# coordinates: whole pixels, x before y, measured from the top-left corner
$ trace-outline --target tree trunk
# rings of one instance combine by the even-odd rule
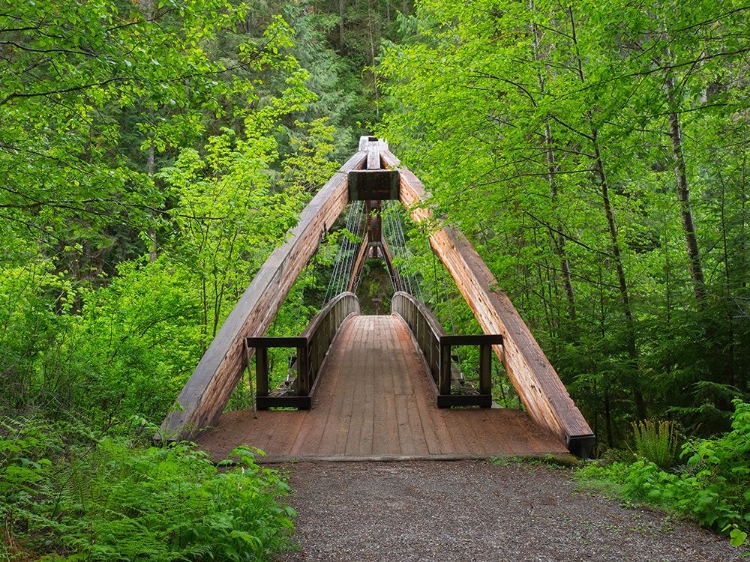
[[[150,21],[153,16],[153,0],[138,0],[137,3],[142,13],[145,20]]]
[[[706,294],[704,277],[690,199],[690,193],[682,142],[682,132],[675,93],[674,71],[668,67],[665,79],[665,89],[669,110],[669,135],[672,147],[672,156],[677,184],[677,193],[680,206],[682,227],[686,245],[689,269],[695,297],[700,309],[704,303]]]
[[[156,261],[157,257],[157,238],[155,226],[151,226],[148,232],[148,236],[151,243],[151,247],[149,253],[149,261],[152,262]],[[153,178],[155,171],[155,146],[153,143],[149,145],[147,160],[147,171],[149,178]]]
[[[340,18],[339,27],[339,51],[342,56],[344,54],[345,36],[345,22],[346,4],[345,0],[339,0],[339,14]]]
[[[566,254],[563,226],[558,214],[558,193],[557,170],[551,127],[547,116],[544,127],[544,138],[547,168],[547,177],[555,216],[557,233],[551,233],[556,253],[560,264],[561,279],[567,301],[568,315],[570,321],[574,321],[576,317],[575,297],[573,287],[569,261]],[[533,49],[533,56],[535,60],[540,61],[545,57],[541,47],[541,33],[536,23],[532,21]],[[545,77],[541,70],[537,72],[540,93],[544,95],[546,88]],[[534,0],[530,0],[529,4],[530,10],[534,10]]]
[[[576,318],[576,313],[575,298],[569,261],[567,257],[565,246],[566,241],[563,232],[563,226],[558,215],[558,190],[556,176],[557,168],[555,158],[550,125],[548,121],[545,125],[545,139],[547,166],[548,181],[553,205],[557,222],[557,230],[556,237],[552,236],[555,243],[555,248],[560,264],[561,277],[567,301],[569,320],[574,321]]]
[[[372,70],[371,70],[373,78],[373,92],[375,104],[376,115],[379,119],[379,99],[377,83],[376,66],[377,61],[376,58],[376,48],[372,26],[373,28],[372,1],[368,1],[368,32],[370,45]]]
[[[623,315],[625,320],[626,334],[626,349],[631,362],[631,369],[637,370],[638,357],[634,319],[627,281],[622,260],[616,223],[609,193],[609,185],[600,146],[598,129],[594,126],[591,114],[587,114],[587,118],[591,127],[591,134],[589,138],[593,149],[594,171],[598,178],[599,187],[603,202],[610,240],[611,250],[617,276]],[[587,83],[583,69],[583,60],[580,54],[574,15],[570,5],[568,11],[571,27],[571,39],[575,50],[578,75],[582,84]],[[645,419],[646,415],[645,401],[640,386],[640,382],[635,378],[627,383],[632,392],[638,419]]]

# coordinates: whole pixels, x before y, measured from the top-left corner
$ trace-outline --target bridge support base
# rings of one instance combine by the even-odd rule
[[[437,397],[437,404],[438,408],[462,407],[473,406],[479,406],[483,408],[490,408],[492,405],[492,395],[451,395],[439,394]]]
[[[596,438],[594,434],[589,435],[575,436],[566,436],[566,444],[570,452],[580,458],[587,459],[592,457],[596,442]]]
[[[302,410],[310,410],[312,406],[312,400],[311,396],[256,396],[256,406],[258,410],[267,410],[270,408],[296,408]]]

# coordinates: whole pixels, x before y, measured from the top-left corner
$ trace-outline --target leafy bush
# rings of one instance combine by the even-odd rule
[[[750,522],[750,404],[736,400],[731,432],[717,438],[696,440],[686,443],[682,449],[682,457],[688,461],[678,472],[666,472],[653,462],[642,458],[630,464],[617,462],[609,466],[592,464],[579,471],[579,477],[613,482],[620,485],[621,492],[628,498],[660,506],[691,517],[704,526],[719,532],[728,532],[734,545],[739,546],[745,543]]]
[[[238,466],[217,469],[202,452],[187,444],[175,444],[163,448],[139,446],[128,440],[107,438],[86,443],[86,435],[79,435],[74,446],[69,443],[65,457],[57,456],[51,445],[58,436],[36,422],[23,426],[6,426],[0,442],[0,516],[4,520],[5,546],[0,555],[9,560],[21,560],[45,554],[65,560],[218,560],[241,561],[264,560],[270,553],[286,548],[293,526],[294,510],[278,502],[290,489],[277,472],[259,467],[250,448],[238,448],[233,453]],[[49,458],[31,455],[45,450],[50,453]]]

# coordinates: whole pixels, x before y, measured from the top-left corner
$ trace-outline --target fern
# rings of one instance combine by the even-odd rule
[[[145,559],[160,562],[183,560],[249,561],[266,559],[271,553],[287,548],[295,514],[294,510],[278,502],[289,492],[289,487],[275,471],[262,468],[255,463],[255,452],[243,447],[235,451],[236,465],[218,470],[202,452],[187,444],[176,444],[162,448],[137,446],[125,439],[106,438],[87,446],[70,449],[73,453],[53,461],[27,457],[26,450],[38,450],[40,441],[53,442],[61,437],[50,433],[51,429],[29,425],[26,431],[0,438],[0,488],[5,492],[0,500],[0,513],[5,521],[6,547],[1,551],[3,559],[18,560],[49,554],[62,556],[69,560],[96,560],[107,561]]]
[[[578,473],[578,477],[614,483],[626,498],[661,506],[691,517],[707,528],[728,534],[733,545],[746,546],[748,526],[750,521],[750,405],[736,399],[731,431],[714,439],[691,440],[682,447],[682,457],[687,459],[687,465],[676,472],[666,472],[645,456],[655,451],[663,459],[674,444],[668,444],[665,435],[672,435],[673,428],[665,426],[658,430],[659,423],[640,426],[644,455],[634,463],[616,462],[609,466],[589,465]]]
[[[676,465],[679,457],[679,446],[676,428],[673,422],[669,421],[657,422],[649,420],[633,423],[634,439],[635,448],[634,453],[637,457],[647,459],[666,471]]]

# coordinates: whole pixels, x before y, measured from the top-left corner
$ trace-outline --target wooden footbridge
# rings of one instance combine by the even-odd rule
[[[158,439],[195,439],[214,456],[224,455],[242,443],[265,450],[268,460],[295,459],[471,458],[510,455],[590,454],[595,437],[522,319],[467,239],[457,229],[441,224],[431,213],[422,183],[377,138],[362,137],[358,152],[334,175],[309,204],[284,244],[272,253],[225,322],[161,426]],[[286,295],[327,231],[350,201],[364,201],[369,219],[368,231],[352,264],[348,290],[361,273],[365,256],[376,254],[386,261],[396,289],[403,288],[380,229],[379,214],[382,200],[400,200],[415,221],[430,225],[430,245],[452,276],[485,333],[480,335],[447,335],[430,311],[410,293],[398,290],[393,296],[390,315],[362,316],[356,295],[345,291],[332,299],[299,336],[277,338],[264,336]],[[479,387],[470,394],[456,394],[452,350],[457,346],[477,346],[479,353]],[[269,387],[268,349],[275,346],[296,349],[296,374],[285,393]],[[495,407],[492,401],[490,372],[493,353],[500,359],[526,411]],[[256,367],[256,407],[251,411],[221,413],[254,354]]]

